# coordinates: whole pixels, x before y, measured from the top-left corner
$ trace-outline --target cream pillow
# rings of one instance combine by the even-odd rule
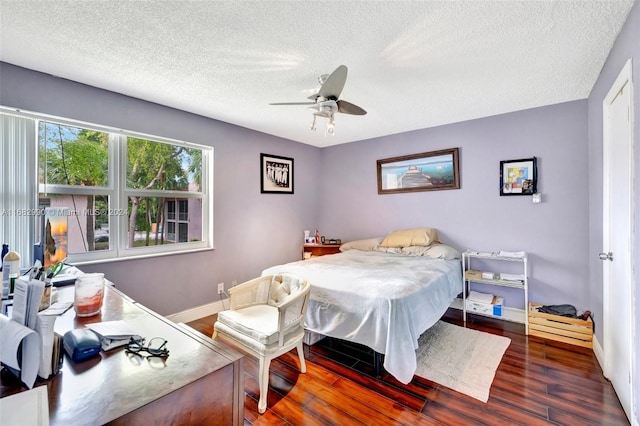
[[[422,256],[434,259],[442,259],[446,260],[461,259],[461,253],[456,249],[448,245],[439,243],[435,243],[430,246],[413,246],[403,247],[401,250],[401,254],[409,256]]]
[[[396,247],[421,246],[428,246],[433,243],[437,243],[439,242],[437,230],[433,228],[417,228],[413,229],[409,229],[390,232],[380,244],[381,247]]]
[[[401,248],[397,247],[386,247],[378,246],[375,250],[379,252],[389,253],[396,254],[401,254]]]
[[[377,237],[373,238],[351,241],[346,243],[340,246],[340,251],[342,252],[353,249],[365,251],[371,251],[376,250],[383,238],[384,237]]]
[[[423,256],[428,252],[431,247],[432,246],[405,246],[407,247],[402,247],[400,250],[401,254],[408,256]]]

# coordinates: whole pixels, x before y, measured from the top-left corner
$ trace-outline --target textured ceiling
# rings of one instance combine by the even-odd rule
[[[587,98],[634,1],[268,1],[0,1],[0,57],[2,61],[143,99],[315,146],[328,146],[562,102]],[[341,63],[350,69],[341,98],[369,111],[365,116],[336,115],[336,136],[325,136],[323,121],[315,132],[308,130],[313,116],[305,106],[269,106],[270,102],[303,102],[318,85],[317,76],[333,71]]]

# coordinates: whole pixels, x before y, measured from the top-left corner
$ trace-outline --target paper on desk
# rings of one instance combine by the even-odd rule
[[[87,324],[88,325],[84,325],[89,328],[103,337],[118,338],[128,338],[134,335],[138,335],[137,331],[132,328],[129,323],[123,320],[117,320],[115,321],[111,321]]]
[[[38,314],[36,327],[35,330],[41,338],[41,347],[42,347],[38,371],[38,375],[46,380],[53,373],[52,368],[52,358],[54,342],[54,327],[57,316],[53,315],[43,315],[42,312]]]
[[[2,414],[2,424],[11,425],[32,425],[36,426],[49,425],[49,419],[48,396],[47,386],[39,386],[33,389],[8,396],[0,399],[0,411]]]
[[[36,327],[37,316],[45,286],[44,282],[37,280],[26,281],[18,278],[15,282],[13,310],[11,319],[32,329]]]
[[[118,320],[114,321],[109,321],[84,325],[100,335],[102,348],[105,351],[126,345],[129,341],[131,337],[140,337],[139,333],[135,330],[124,320]]]
[[[22,382],[31,390],[35,382],[38,371],[41,353],[41,340],[39,335],[33,330],[15,321],[11,320],[4,315],[0,315],[0,361],[9,367],[20,372]],[[20,345],[22,343],[22,357],[21,361],[17,359]]]
[[[55,302],[46,309],[38,313],[38,315],[56,316],[60,315],[64,313],[73,306],[73,302]]]

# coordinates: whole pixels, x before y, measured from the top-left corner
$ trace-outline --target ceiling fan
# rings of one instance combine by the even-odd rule
[[[326,132],[332,135],[335,133],[335,126],[334,113],[342,113],[354,115],[365,115],[366,111],[360,107],[339,98],[345,84],[347,76],[347,66],[341,65],[330,74],[323,74],[317,79],[321,85],[318,92],[308,97],[313,102],[298,102],[276,103],[270,103],[270,105],[312,105],[308,108],[313,110],[313,121],[310,127],[311,130],[316,130],[316,121],[317,117],[323,117],[328,119],[327,123]]]

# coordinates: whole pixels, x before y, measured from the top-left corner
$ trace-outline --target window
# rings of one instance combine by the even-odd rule
[[[186,146],[164,143],[141,138],[127,137],[127,185],[125,191],[128,201],[129,222],[128,226],[128,248],[152,245],[195,242],[203,241],[203,194],[202,189],[203,165],[203,150]],[[149,239],[151,232],[154,240]],[[159,231],[166,229],[166,233]]]
[[[109,250],[109,219],[108,212],[113,201],[115,193],[109,179],[110,147],[110,137],[109,133],[58,123],[38,121],[38,161],[39,207],[43,214],[36,217],[36,226],[42,245],[46,264],[63,260],[69,256],[80,255],[98,250]]]
[[[213,149],[208,147],[63,120],[40,117],[34,114],[27,118],[35,130],[29,138],[24,132],[16,136],[16,144],[37,146],[37,207],[31,237],[25,246],[41,241],[45,255],[51,263],[66,257],[72,262],[79,262],[185,251],[212,247],[212,180]]]

